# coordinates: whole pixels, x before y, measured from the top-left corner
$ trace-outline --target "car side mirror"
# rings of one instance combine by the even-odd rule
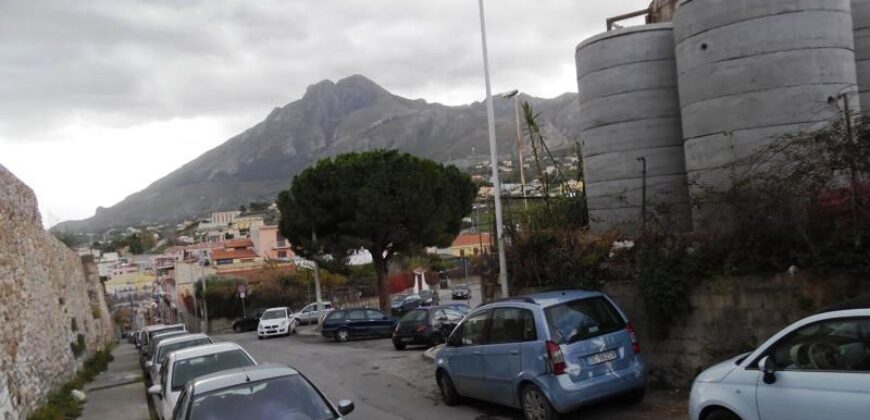
[[[776,383],[776,362],[772,356],[766,356],[759,362],[759,366],[760,366],[763,373],[763,383],[770,385]]]
[[[161,396],[162,392],[162,386],[159,384],[155,384],[148,388],[148,394],[153,395]]]
[[[149,360],[145,362],[145,367],[149,369],[153,367],[153,362]]]
[[[349,414],[353,411],[355,407],[353,402],[349,400],[341,400],[338,404],[338,410],[340,414],[344,416]]]

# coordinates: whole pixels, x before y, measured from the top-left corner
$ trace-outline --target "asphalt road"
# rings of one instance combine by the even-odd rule
[[[349,399],[355,402],[356,410],[347,417],[351,419],[380,420],[407,419],[419,420],[472,419],[478,420],[497,419],[521,419],[519,411],[491,404],[473,401],[457,407],[449,407],[443,404],[435,382],[433,364],[422,357],[423,349],[411,349],[400,352],[395,350],[388,339],[363,340],[340,344],[317,337],[295,336],[258,340],[255,332],[214,336],[217,340],[237,342],[245,348],[260,362],[289,364],[304,373],[332,400]],[[605,419],[656,420],[686,419],[685,395],[674,396],[666,392],[658,391],[649,393],[647,399],[639,405],[627,407],[618,402],[606,403],[584,409],[566,418],[590,420]]]

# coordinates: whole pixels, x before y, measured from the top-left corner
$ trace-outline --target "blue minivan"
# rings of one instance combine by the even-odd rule
[[[526,419],[551,420],[585,405],[609,398],[620,396],[632,403],[640,402],[646,393],[646,370],[632,324],[618,306],[604,293],[572,290],[541,293],[529,296],[505,299],[475,309],[457,326],[436,358],[436,379],[446,405],[456,405],[465,397],[483,400],[522,409]]]
[[[324,337],[331,338],[339,342],[346,342],[349,338],[370,337],[391,337],[398,321],[375,309],[363,308],[345,309],[332,311],[323,320],[321,333]]]

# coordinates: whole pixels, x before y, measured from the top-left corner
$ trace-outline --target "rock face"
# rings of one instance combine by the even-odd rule
[[[145,222],[170,222],[204,215],[213,210],[236,208],[253,200],[273,200],[279,191],[288,187],[292,176],[323,158],[346,152],[376,149],[397,149],[439,161],[466,159],[470,154],[482,155],[488,151],[486,112],[483,102],[454,107],[396,96],[365,77],[357,75],[335,82],[326,80],[310,86],[302,98],[283,107],[275,108],[265,120],[204,154],[111,208],[103,209],[90,219],[60,224],[59,229],[82,232],[98,232],[114,226],[134,225]],[[540,99],[523,96],[541,114],[549,145],[554,149],[567,146],[578,136],[576,94],[566,94],[553,99]],[[501,154],[512,153],[516,140],[513,100],[496,99],[497,134]]]
[[[84,260],[43,229],[35,196],[31,190],[0,164],[0,273],[0,419],[25,419],[28,413],[41,404],[52,390],[72,377],[87,357],[105,346],[111,338],[112,332],[111,320],[94,262]]]

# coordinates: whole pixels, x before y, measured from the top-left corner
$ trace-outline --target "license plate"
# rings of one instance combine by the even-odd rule
[[[401,340],[401,341],[406,343],[411,342],[413,342],[414,338],[412,337],[403,337]]]
[[[616,351],[607,351],[590,356],[586,357],[587,364],[592,365],[603,363],[617,359],[618,356]]]

